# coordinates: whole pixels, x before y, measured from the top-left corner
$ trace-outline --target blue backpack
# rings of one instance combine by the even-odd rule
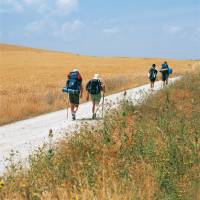
[[[86,87],[86,89],[90,94],[94,95],[95,94],[99,94],[101,92],[102,88],[100,80],[96,79],[93,79],[89,81]]]
[[[63,88],[63,92],[70,93],[78,93],[79,95],[80,91],[80,88],[81,84],[79,80],[78,81],[79,72],[70,72],[69,77],[69,78],[66,83],[66,87]]]
[[[169,68],[167,64],[163,63],[162,66],[161,70],[162,69],[166,69]]]
[[[155,79],[156,79],[157,74],[157,70],[152,68],[149,70],[149,79],[152,79],[150,80]]]
[[[169,74],[172,74],[173,72],[173,70],[170,66],[168,69]]]

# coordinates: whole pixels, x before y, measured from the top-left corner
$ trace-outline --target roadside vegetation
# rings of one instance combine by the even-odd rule
[[[123,57],[113,58],[85,56],[59,52],[48,51],[17,46],[7,45],[0,44],[0,78],[1,82],[0,89],[0,125],[7,124],[16,121],[32,117],[41,114],[66,108],[66,95],[63,95],[61,91],[63,86],[65,85],[67,73],[74,68],[78,68],[83,76],[84,84],[97,73],[101,75],[107,84],[107,94],[109,94],[147,83],[147,73],[150,65],[155,62],[159,66],[164,60],[160,58],[129,58]],[[184,61],[168,59],[171,66],[173,66],[175,76],[179,75],[191,70],[191,67],[195,61]],[[85,93],[82,102],[86,99]]]
[[[199,160],[200,144],[199,140],[200,132],[200,72],[193,74],[188,74],[175,84],[154,95],[144,99],[143,104],[138,105],[134,105],[126,99],[122,101],[119,107],[108,111],[103,122],[98,122],[97,126],[87,124],[83,124],[80,129],[69,137],[65,138],[56,145],[51,145],[51,139],[54,133],[50,133],[50,142],[29,157],[29,167],[24,167],[22,164],[13,162],[14,152],[9,159],[11,163],[8,168],[7,173],[2,177],[0,191],[0,199],[15,199],[20,200],[24,199],[39,200],[55,199],[84,200],[96,199],[99,200],[129,200],[133,199],[148,200],[197,200],[199,197]]]

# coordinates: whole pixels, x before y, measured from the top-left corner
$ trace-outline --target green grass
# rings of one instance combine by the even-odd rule
[[[20,163],[16,164],[13,163],[12,154],[10,160],[11,164],[6,175],[2,177],[5,186],[0,189],[0,199],[70,199],[97,199],[108,200],[129,199],[182,200],[197,200],[199,190],[199,150],[200,110],[200,73],[197,74],[186,75],[182,80],[158,93],[154,96],[150,96],[142,105],[135,106],[127,100],[122,101],[119,107],[109,112],[105,117],[104,122],[94,127],[88,124],[83,124],[80,131],[75,132],[72,137],[65,137],[58,145],[47,144],[29,157],[29,168],[23,167]]]

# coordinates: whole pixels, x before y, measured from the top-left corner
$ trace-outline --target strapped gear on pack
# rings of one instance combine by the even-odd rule
[[[80,72],[76,71],[74,72],[70,72],[69,77],[66,83],[66,87],[63,88],[63,92],[76,94],[80,94],[80,91],[81,83],[79,79],[78,81],[79,73]]]
[[[97,79],[93,79],[89,81],[86,87],[86,90],[91,94],[99,94],[101,92],[102,88],[101,81]]]
[[[169,74],[172,74],[173,72],[173,70],[170,66],[168,69]]]

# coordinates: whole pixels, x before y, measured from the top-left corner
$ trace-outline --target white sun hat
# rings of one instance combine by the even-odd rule
[[[93,77],[93,79],[100,79],[100,75],[99,74],[95,74]]]
[[[79,70],[77,69],[73,69],[73,72],[79,72]]]

